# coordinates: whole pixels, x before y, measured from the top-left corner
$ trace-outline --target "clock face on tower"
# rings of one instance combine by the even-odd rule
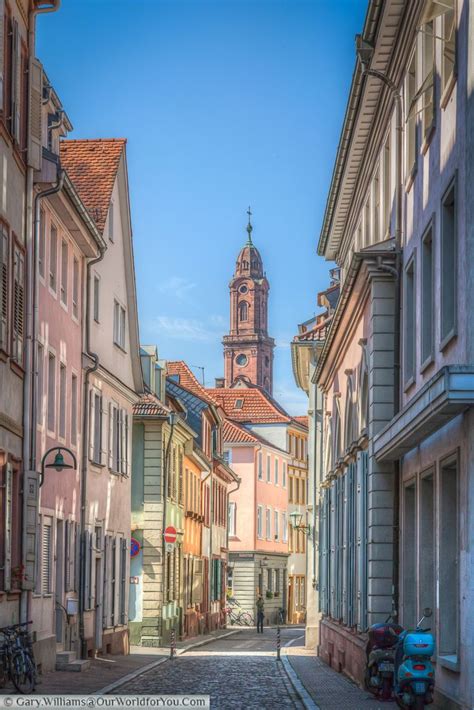
[[[244,284],[242,284],[239,289],[239,292],[242,294],[246,294],[248,291],[248,287]]]
[[[241,367],[243,367],[247,365],[248,361],[248,359],[246,355],[242,353],[238,355],[237,354],[236,361],[237,365]]]

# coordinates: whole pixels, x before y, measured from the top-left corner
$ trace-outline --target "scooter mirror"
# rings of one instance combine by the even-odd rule
[[[428,607],[423,610],[423,614],[425,618],[428,618],[432,616],[432,612],[433,613],[431,608]]]

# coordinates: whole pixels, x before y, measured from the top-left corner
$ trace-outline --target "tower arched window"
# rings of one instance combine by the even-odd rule
[[[242,321],[247,321],[248,319],[248,303],[245,301],[241,301],[239,305],[239,320]]]

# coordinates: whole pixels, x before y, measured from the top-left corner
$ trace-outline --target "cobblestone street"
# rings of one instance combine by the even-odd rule
[[[226,639],[219,640],[168,662],[120,687],[116,692],[127,694],[161,694],[186,693],[211,695],[211,709],[227,710],[233,708],[289,708],[304,709],[303,705],[293,688],[281,663],[276,661],[276,629],[266,629],[262,637],[253,630],[247,630]],[[302,629],[282,629],[282,645],[302,634]]]

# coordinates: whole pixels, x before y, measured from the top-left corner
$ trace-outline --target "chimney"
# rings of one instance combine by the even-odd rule
[[[225,378],[223,377],[218,377],[216,378],[215,379],[215,388],[224,388],[225,386]]]

